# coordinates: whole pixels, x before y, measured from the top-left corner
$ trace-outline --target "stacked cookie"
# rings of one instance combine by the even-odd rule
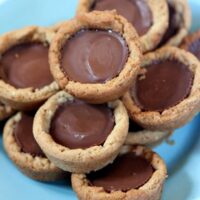
[[[8,155],[24,174],[38,180],[45,181],[53,181],[71,177],[73,189],[81,200],[106,199],[157,200],[161,199],[162,190],[167,174],[165,163],[158,155],[150,150],[146,145],[154,145],[164,140],[173,130],[182,126],[192,119],[199,110],[200,102],[200,67],[199,60],[192,54],[182,49],[173,46],[179,46],[190,28],[190,11],[186,0],[162,0],[158,1],[150,0],[123,1],[119,0],[81,0],[79,4],[76,17],[69,21],[63,22],[49,28],[29,27],[0,36],[0,98],[3,116],[7,117],[16,111],[20,111],[6,122],[3,133],[3,140],[5,149]],[[185,40],[182,47],[199,57],[199,32]]]

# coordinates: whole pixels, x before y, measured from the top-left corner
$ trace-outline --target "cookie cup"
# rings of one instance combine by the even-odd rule
[[[130,145],[142,145],[155,146],[159,144],[164,140],[168,138],[171,134],[169,132],[159,131],[141,130],[142,131],[133,132],[133,131],[128,133],[128,135],[126,139],[125,144]]]
[[[131,95],[130,91],[126,93],[123,97],[123,101],[129,113],[131,118],[143,127],[147,129],[147,130],[171,131],[182,126],[191,120],[199,110],[200,104],[200,65],[198,60],[192,54],[180,49],[173,47],[166,47],[151,53],[147,54],[144,58],[142,65],[142,67],[146,67],[156,61],[160,61],[170,59],[176,60],[185,65],[192,71],[194,76],[193,80],[193,84],[191,88],[190,93],[186,98],[176,105],[172,107],[161,112],[151,111],[142,111],[140,107],[136,103],[134,99]]]
[[[9,157],[22,173],[28,176],[33,179],[41,181],[54,181],[62,179],[66,176],[65,172],[58,168],[50,161],[46,158],[45,157],[33,156],[31,154],[22,152],[20,147],[17,143],[15,139],[14,132],[15,124],[19,122],[21,118],[21,114],[20,112],[15,115],[9,119],[5,125],[3,132],[3,142],[5,150]]]
[[[43,102],[59,90],[59,88],[56,82],[55,81],[50,84],[43,87],[39,89],[29,88],[16,88],[13,86],[0,79],[0,100],[5,103],[18,110],[30,110],[36,108]],[[32,27],[27,27],[20,30],[14,31],[6,34],[0,37],[0,56],[2,55],[9,49],[16,45],[26,42],[42,42],[42,43],[50,45],[51,42],[55,34],[53,32],[46,28],[37,27],[35,26],[30,26]]]
[[[71,176],[73,190],[77,193],[78,198],[81,200],[105,200],[103,199],[110,200],[146,200],[161,200],[163,185],[167,176],[167,170],[164,161],[155,153],[151,151],[151,150],[141,146],[124,146],[121,151],[121,154],[124,154],[128,152],[134,152],[136,155],[145,157],[150,162],[154,169],[155,170],[151,178],[142,186],[137,189],[130,189],[130,190],[126,192],[120,191],[113,191],[109,193],[106,192],[103,187],[98,187],[92,186],[87,178],[86,174],[72,174],[72,178]]]
[[[67,101],[71,101],[75,98],[63,91],[58,93],[49,99],[38,111],[35,116],[33,128],[34,136],[36,140],[49,159],[57,166],[62,169],[66,171],[80,173],[86,173],[103,168],[103,167],[112,162],[119,152],[121,147],[125,141],[128,131],[128,116],[126,110],[121,101],[116,101],[108,103],[108,106],[113,109],[114,117],[115,121],[115,125],[113,129],[107,138],[103,145],[90,147],[85,149],[71,149],[61,145],[55,142],[51,136],[49,132],[52,118],[58,107]]]
[[[140,37],[141,46],[143,53],[147,52],[154,49],[159,43],[165,32],[168,26],[168,12],[167,7],[166,0],[161,0],[157,1],[153,0],[147,0],[146,2],[150,9],[152,14],[152,19],[153,23],[151,27],[146,34]],[[91,11],[91,6],[94,4],[95,0],[80,0],[79,3],[77,10],[77,15],[79,15],[83,13],[87,13]]]
[[[114,100],[123,95],[124,91],[128,90],[131,83],[134,80],[139,69],[141,58],[141,54],[139,40],[138,36],[134,28],[128,23],[126,19],[118,15],[114,12],[95,12],[83,14],[78,16],[72,20],[65,22],[63,26],[59,30],[51,43],[50,54],[49,53],[51,71],[55,79],[61,88],[65,90],[72,95],[76,97],[84,100],[91,103],[103,103]],[[120,34],[125,40],[128,46],[129,52],[129,56],[126,63],[124,67],[117,77],[112,78],[111,80],[104,83],[82,83],[73,81],[68,78],[67,74],[62,71],[61,60],[61,52],[62,48],[66,42],[68,40],[76,33],[83,29],[92,29],[111,30],[116,32]]]

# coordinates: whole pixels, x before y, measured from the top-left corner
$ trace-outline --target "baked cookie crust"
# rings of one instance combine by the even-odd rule
[[[0,100],[5,103],[18,110],[30,110],[36,108],[43,102],[59,90],[59,86],[58,85],[55,81],[48,85],[40,89],[26,88],[23,89],[19,88],[19,89],[7,83],[5,83],[1,78],[0,80]],[[49,29],[35,26],[30,26],[32,27],[27,27],[20,30],[14,31],[6,34],[0,37],[0,56],[10,48],[13,46],[20,44],[24,42],[28,42],[39,41],[50,44],[55,34],[51,31]]]
[[[119,152],[121,148],[125,141],[128,131],[128,116],[126,110],[121,101],[118,100],[113,102],[108,103],[108,106],[113,109],[115,121],[115,125],[113,129],[107,138],[103,145],[90,147],[86,149],[70,149],[55,142],[49,133],[50,126],[52,118],[55,112],[60,105],[75,98],[63,91],[58,93],[52,97],[40,108],[36,114],[34,121],[33,128],[34,136],[36,140],[41,148],[45,153],[50,160],[57,166],[62,169],[66,171],[80,173],[86,173],[100,169],[112,162]]]
[[[33,157],[31,154],[22,152],[20,147],[17,143],[13,134],[14,128],[16,123],[20,121],[21,117],[21,113],[19,112],[14,116],[9,119],[6,124],[3,131],[3,142],[5,150],[10,158],[13,162],[19,169],[21,172],[33,179],[35,179],[41,181],[54,181],[62,179],[66,178],[67,173],[58,168],[50,161],[46,158],[40,157],[39,156]]]
[[[144,58],[142,65],[143,68],[154,62],[160,60],[173,59],[178,61],[189,67],[189,69],[193,72],[194,76],[193,83],[189,96],[182,101],[177,105],[163,111],[164,112],[143,111],[139,108],[134,100],[131,96],[130,91],[126,93],[123,97],[123,101],[128,111],[131,118],[143,127],[148,130],[171,131],[182,126],[192,119],[199,110],[200,102],[200,66],[199,62],[195,56],[190,53],[175,47],[166,47],[151,53],[147,54]]]
[[[164,161],[155,153],[151,151],[151,150],[141,146],[124,146],[121,151],[122,154],[129,152],[134,152],[139,156],[143,156],[148,160],[150,161],[155,170],[150,180],[141,187],[137,189],[132,189],[126,192],[120,191],[115,191],[108,193],[101,187],[96,187],[92,186],[89,184],[89,180],[87,179],[86,174],[72,174],[71,181],[72,179],[72,186],[77,195],[80,200],[105,200],[103,199],[110,200],[160,200],[162,195],[162,191],[163,185],[167,176],[167,170]]]
[[[162,131],[158,131],[142,130],[143,131],[133,132],[129,132],[127,138],[125,142],[125,144],[130,145],[142,145],[155,146],[159,144],[164,140],[168,138],[171,134],[172,133]]]
[[[123,18],[118,15],[114,11],[110,12],[97,12],[88,13],[80,15],[73,19],[69,21],[64,23],[57,33],[53,40],[51,44],[49,57],[50,59],[50,65],[51,71],[55,79],[61,88],[65,90],[72,95],[76,97],[84,100],[91,103],[104,103],[110,101],[115,100],[124,94],[125,91],[127,91],[130,85],[134,80],[139,69],[141,59],[141,55],[139,39],[137,34],[133,27]],[[119,75],[111,80],[104,83],[98,83],[94,84],[86,83],[82,83],[69,80],[66,74],[62,71],[61,66],[61,50],[66,41],[70,39],[72,35],[73,35],[82,29],[96,29],[111,30],[121,34],[126,41],[129,49],[129,56],[127,62],[122,70]]]

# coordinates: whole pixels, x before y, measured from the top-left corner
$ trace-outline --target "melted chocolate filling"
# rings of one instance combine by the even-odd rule
[[[17,143],[21,148],[21,150],[25,153],[29,153],[34,156],[38,156],[45,157],[45,156],[38,144],[37,144],[33,135],[33,131],[32,130],[34,114],[32,113],[22,113],[22,115],[20,121],[16,123],[14,130],[14,133],[15,139]]]
[[[115,122],[112,110],[105,105],[91,105],[79,100],[74,101],[65,103],[58,108],[52,120],[50,132],[55,142],[72,149],[83,148],[87,148],[98,145],[102,145],[105,141],[112,130],[114,126]]]
[[[92,4],[91,10],[97,10],[101,11],[110,10],[116,10],[118,13],[119,14],[126,18],[136,29],[139,35],[141,36],[143,35],[149,30],[153,23],[152,14],[150,9],[145,0],[100,0],[96,0],[93,5]]]
[[[154,172],[154,170],[150,162],[144,158],[140,156],[136,156],[135,153],[129,153],[122,155],[117,157],[117,158],[114,162],[114,163],[107,166],[99,171],[90,173],[87,177],[89,180],[91,185],[94,186],[99,187],[103,187],[105,191],[109,192],[116,191],[123,191],[125,192],[132,189],[137,189],[145,184],[151,177]]]
[[[17,88],[27,88],[31,87],[35,89],[37,88],[41,88],[53,82],[53,78],[50,72],[50,69],[48,61],[48,46],[38,42],[28,43],[19,44],[7,50],[2,56],[0,60],[0,78],[4,80],[5,82],[10,84]]]
[[[174,60],[168,60],[161,62],[156,62],[146,67],[146,72],[143,74],[138,76],[137,79],[136,84],[132,87],[131,92],[133,97],[138,105],[142,110],[149,111],[159,111],[161,112],[167,109],[176,105],[186,98],[190,93],[193,81],[193,73],[189,70],[188,66],[185,65]]]
[[[127,61],[129,53],[125,40],[117,33],[111,31],[95,30],[82,30],[77,32],[73,37],[66,42],[62,50],[61,67],[64,72],[68,76],[70,80],[79,82],[84,83],[103,83],[110,80],[119,75]]]

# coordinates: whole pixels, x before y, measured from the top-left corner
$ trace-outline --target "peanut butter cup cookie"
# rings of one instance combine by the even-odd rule
[[[14,108],[24,110],[31,110],[39,105],[49,97],[58,91],[58,87],[57,83],[53,79],[50,70],[48,59],[48,52],[49,46],[54,35],[54,33],[47,29],[36,27],[28,27],[23,29],[8,33],[0,37],[0,100],[4,102]]]
[[[168,28],[163,37],[159,45],[159,47],[166,45],[175,46],[181,45],[180,44],[184,38],[188,33],[191,25],[191,13],[190,8],[188,4],[188,0],[167,0],[168,4],[169,16],[169,24]]]
[[[153,0],[122,0],[124,1],[118,0],[80,0],[79,5],[77,10],[77,14],[85,13],[96,10],[100,11],[115,10],[117,11],[117,13],[126,18],[135,28],[139,34],[143,52],[149,51],[153,49],[158,45],[166,30],[168,25],[168,13],[166,0],[161,0],[157,1]]]
[[[113,12],[97,12],[88,13],[81,15],[70,21],[65,23],[56,35],[52,42],[50,50],[50,64],[52,73],[55,79],[61,87],[74,96],[92,103],[102,103],[116,99],[122,95],[130,86],[131,82],[134,80],[139,69],[141,54],[139,47],[139,42],[137,34],[132,26],[127,21],[127,20]]]
[[[102,168],[103,167],[112,162],[119,152],[121,147],[125,141],[128,131],[128,116],[126,110],[121,101],[115,101],[110,103],[97,105],[92,105],[74,98],[65,92],[62,91],[50,98],[38,111],[35,118],[33,128],[34,135],[36,140],[49,159],[57,166],[66,171],[80,173],[85,173]]]
[[[149,130],[153,130],[170,131],[183,125],[194,117],[194,115],[198,112],[200,104],[200,65],[198,60],[191,54],[183,50],[173,47],[165,47],[153,53],[147,54],[144,58],[141,69],[136,81],[124,96],[123,101],[129,112],[131,118],[144,127]]]
[[[132,145],[147,145],[152,146],[160,144],[163,140],[168,138],[171,134],[172,133],[161,131],[155,131],[147,130],[142,127],[138,124],[132,120],[129,120],[129,131],[125,144]]]
[[[5,126],[3,133],[3,141],[5,149],[9,157],[24,174],[34,179],[42,181],[54,181],[66,177],[67,173],[58,168],[52,163],[48,160],[34,139],[32,129],[34,113],[20,112],[8,120]]]
[[[113,163],[98,171],[87,174],[72,174],[72,186],[80,200],[121,200],[160,200],[161,198],[163,185],[167,176],[167,172],[165,164],[163,160],[155,153],[150,150],[140,146],[135,147],[127,146],[123,148],[121,153],[116,159]]]
[[[186,49],[184,50],[188,51],[194,55],[200,60],[200,30],[197,31],[193,33],[192,33],[185,38],[181,46],[181,48]]]

